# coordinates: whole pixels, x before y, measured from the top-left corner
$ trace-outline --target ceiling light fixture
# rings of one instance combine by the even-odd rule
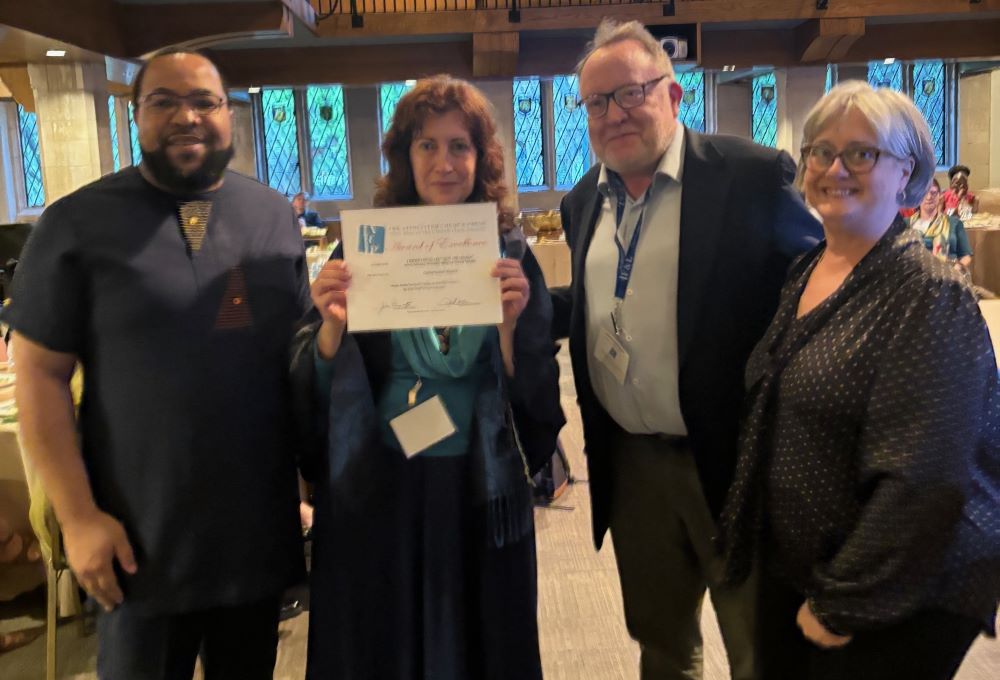
[[[414,87],[417,81],[414,79],[407,79],[404,84],[408,87]]]
[[[258,86],[250,86],[247,90],[248,94],[256,94],[260,92],[261,88]]]
[[[66,50],[58,49],[51,49],[46,51],[46,57],[64,57],[66,54]]]
[[[724,65],[722,70],[725,72],[731,72],[735,71],[735,65]]]
[[[891,65],[895,63],[895,58],[891,57],[884,59],[884,64],[887,65]]]

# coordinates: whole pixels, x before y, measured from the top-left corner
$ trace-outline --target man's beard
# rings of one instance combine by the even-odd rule
[[[183,173],[173,164],[163,147],[154,151],[142,150],[142,162],[157,183],[172,193],[180,195],[189,195],[205,191],[219,182],[234,154],[234,149],[232,145],[221,149],[207,152],[200,166],[189,172]]]

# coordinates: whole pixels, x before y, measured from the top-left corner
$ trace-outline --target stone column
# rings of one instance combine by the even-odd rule
[[[110,138],[110,124],[107,102],[108,93],[104,62],[92,63],[42,64],[28,64],[28,73],[34,95],[38,124],[41,161],[47,206],[63,196],[113,170],[113,159]]]
[[[806,117],[812,108],[825,93],[826,65],[821,66],[806,66],[790,68],[777,78],[779,96],[778,103],[778,147],[787,151],[797,160],[802,143],[802,133]]]

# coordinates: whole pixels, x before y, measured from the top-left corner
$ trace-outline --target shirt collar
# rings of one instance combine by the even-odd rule
[[[684,126],[678,121],[675,127],[674,136],[660,160],[654,174],[654,186],[660,176],[668,180],[673,179],[679,183],[682,181],[684,152],[686,143]],[[615,194],[608,174],[615,174],[614,171],[608,169],[606,165],[602,163],[598,179],[598,189],[606,198]]]

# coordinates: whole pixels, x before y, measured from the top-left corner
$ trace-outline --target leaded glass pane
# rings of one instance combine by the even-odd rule
[[[889,88],[898,91],[902,91],[903,87],[903,65],[899,62],[894,62],[891,64],[886,64],[882,61],[872,61],[868,63],[868,81],[871,86],[876,88],[881,87]]]
[[[18,114],[19,132],[25,190],[28,207],[40,207],[45,205],[45,198],[42,174],[37,123],[37,117],[35,113],[26,111],[19,103],[17,109]]]
[[[294,96],[293,89],[265,89],[261,91],[265,149],[265,157],[269,185],[282,194],[293,195],[301,191],[301,181]]]
[[[577,76],[558,76],[553,79],[553,105],[556,188],[570,188],[584,175],[591,166],[590,148],[587,130],[587,117],[584,109],[576,104],[579,97]]]
[[[700,71],[690,71],[677,74],[677,81],[684,90],[680,105],[679,118],[683,125],[689,129],[699,132],[705,132],[705,96],[704,73]]]
[[[773,72],[752,78],[752,137],[755,142],[765,146],[776,147],[777,125],[777,92],[775,76]]]
[[[940,61],[916,62],[913,67],[913,95],[914,103],[923,114],[929,126],[935,150],[937,165],[942,166],[946,164],[945,153],[945,122],[946,118],[944,64]]]
[[[133,105],[129,102],[128,111],[128,118],[130,138],[130,147],[133,165],[138,165],[141,161],[142,154],[139,139],[138,129],[134,117]]]
[[[513,103],[516,175],[519,190],[529,190],[545,188],[543,142],[542,113],[540,93],[541,89],[539,78],[525,78],[513,80]]]
[[[385,135],[391,125],[393,116],[398,102],[406,92],[412,89],[413,85],[409,85],[405,83],[389,83],[380,85],[379,91],[380,103],[379,114],[380,112],[380,130],[381,136]],[[388,165],[386,159],[382,157],[381,161],[382,173],[388,172]]]
[[[837,83],[836,70],[836,65],[827,65],[826,72],[825,92],[829,92]]]
[[[332,198],[351,198],[351,189],[348,145],[343,90],[338,84],[328,86],[309,86],[306,91],[310,144],[310,151],[314,195]]]
[[[112,94],[108,98],[109,125],[111,144],[113,163],[113,167],[115,172],[119,171],[121,167],[120,158],[119,141],[117,125],[115,98]]]

